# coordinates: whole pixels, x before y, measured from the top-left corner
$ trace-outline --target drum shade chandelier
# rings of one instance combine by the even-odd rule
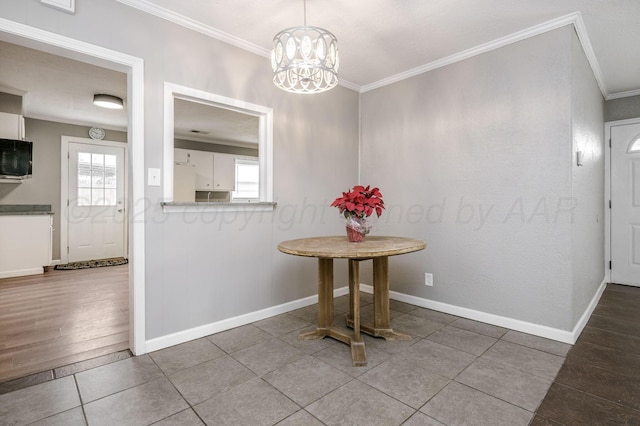
[[[304,94],[320,93],[331,89],[338,84],[338,77],[339,57],[336,37],[330,32],[319,27],[307,26],[306,21],[306,0],[304,0],[304,26],[291,27],[281,31],[274,37],[271,59],[273,74],[273,81],[276,86],[288,92]]]

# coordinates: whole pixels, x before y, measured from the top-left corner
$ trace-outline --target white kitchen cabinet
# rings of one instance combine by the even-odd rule
[[[211,152],[176,148],[174,151],[174,163],[183,163],[195,166],[196,174],[196,181],[195,186],[196,191],[220,191],[229,192],[235,190],[235,156],[226,154],[219,154]]]
[[[25,130],[24,117],[20,115],[8,113],[0,112],[0,138],[6,139],[10,139],[23,140],[25,137]]]
[[[210,191],[214,190],[213,181],[213,153],[211,152],[193,150],[178,148],[174,148],[174,163],[187,164],[195,167],[195,189],[198,191]]]
[[[190,150],[178,148],[174,148],[174,163],[186,164],[190,164]]]
[[[38,274],[44,273],[43,267],[52,265],[52,222],[53,216],[48,214],[36,215],[0,215],[0,278]]]
[[[235,190],[235,157],[228,155],[223,155],[215,154],[213,160],[213,175],[214,191],[225,191],[229,192]]]
[[[196,191],[210,191],[214,190],[213,177],[213,153],[211,152],[190,150],[191,161],[190,164],[194,165],[196,169]]]
[[[195,166],[185,163],[178,163],[174,165],[174,187],[173,202],[195,202],[195,181],[196,179]]]

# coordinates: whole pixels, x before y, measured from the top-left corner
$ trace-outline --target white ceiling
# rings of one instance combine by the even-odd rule
[[[178,138],[206,142],[223,142],[228,145],[252,148],[256,148],[259,142],[259,117],[196,102],[179,99],[174,99],[174,135]]]
[[[126,130],[127,110],[111,110],[94,106],[92,102],[94,93],[105,93],[126,99],[127,91],[127,78],[126,74],[36,50],[0,41],[0,92],[22,96],[22,112],[26,117],[80,125],[99,126],[115,130]]]
[[[307,24],[326,28],[336,35],[339,43],[341,84],[354,90],[365,91],[510,42],[571,22],[575,24],[604,95],[610,98],[640,94],[640,0],[307,0]],[[29,117],[122,130],[126,129],[126,111],[111,111],[92,106],[90,100],[94,93],[109,93],[126,99],[126,76],[121,73],[41,52],[29,51],[7,43],[0,43],[0,91],[23,95],[23,113]],[[264,56],[269,56],[273,36],[284,28],[304,24],[303,0],[116,0],[128,5],[196,30]],[[189,123],[188,127],[198,127],[197,123]],[[212,131],[202,127],[197,130]]]

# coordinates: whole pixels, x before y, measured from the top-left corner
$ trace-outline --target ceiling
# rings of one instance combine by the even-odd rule
[[[26,117],[72,124],[104,127],[113,130],[125,130],[127,122],[127,110],[111,110],[92,105],[93,94],[104,93],[126,99],[127,91],[127,78],[126,74],[36,50],[0,41],[0,92],[22,96],[22,112]]]
[[[174,103],[174,134],[177,138],[205,142],[223,142],[227,145],[231,145],[250,148],[256,148],[259,142],[259,117],[196,102],[175,98]]]
[[[306,24],[326,28],[338,37],[340,56],[340,85],[363,92],[541,32],[571,22],[575,25],[604,96],[611,98],[640,94],[640,0],[306,0]],[[24,116],[122,130],[126,129],[127,113],[94,107],[90,102],[93,93],[109,93],[126,99],[126,74],[5,43],[0,43],[0,91],[22,95]],[[285,28],[304,24],[303,0],[116,0],[125,4],[196,30],[266,57],[270,52],[273,35]],[[185,131],[196,129],[215,135],[216,130],[205,127],[210,118],[199,123],[184,123]]]
[[[365,90],[389,79],[415,69],[424,69],[429,65],[478,47],[511,37],[515,34],[578,11],[600,72],[607,95],[640,89],[640,0],[306,0],[306,20],[308,25],[323,27],[337,36],[340,54],[340,78],[343,85],[359,90]],[[206,32],[201,25],[212,30],[208,33],[267,56],[271,48],[273,36],[283,28],[304,24],[304,0],[117,0],[189,27],[196,22],[200,31]]]

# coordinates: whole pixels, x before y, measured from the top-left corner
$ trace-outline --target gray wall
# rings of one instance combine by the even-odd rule
[[[584,312],[604,277],[604,140],[604,100],[578,39],[575,33],[573,37],[572,92],[572,121],[573,125],[572,172],[572,189],[575,206],[572,227],[572,247],[573,311],[572,324],[576,323]],[[577,166],[576,155],[581,150],[583,154],[582,166]]]
[[[73,16],[24,0],[4,0],[0,6],[0,16],[145,59],[145,167],[163,167],[163,85],[165,81],[274,108],[274,196],[278,204],[274,212],[164,214],[161,210],[161,187],[146,187],[146,312],[147,340],[316,294],[316,261],[280,254],[275,247],[281,240],[345,232],[337,211],[327,205],[357,181],[359,127],[361,140],[361,183],[380,186],[388,208],[373,232],[425,238],[428,250],[391,259],[392,289],[446,303],[570,331],[586,297],[576,295],[578,286],[589,297],[598,272],[589,270],[587,284],[576,283],[574,268],[581,266],[570,208],[565,202],[597,175],[597,161],[585,171],[572,168],[577,129],[573,117],[581,116],[588,133],[593,131],[597,114],[592,87],[576,54],[573,29],[567,27],[361,95],[341,87],[317,96],[296,96],[274,88],[268,60],[109,0],[82,2]],[[587,208],[581,229],[598,241],[591,208]],[[336,286],[347,284],[345,262],[336,262]],[[424,287],[424,272],[434,272],[435,287]],[[588,94],[579,94],[570,81],[577,76]],[[573,110],[583,102],[589,107],[579,115]],[[119,31],[112,32],[112,23],[117,21]],[[597,187],[591,201],[601,196]],[[370,280],[363,267],[363,281]]]
[[[0,16],[144,59],[145,97],[145,167],[163,168],[163,83],[169,82],[268,107],[274,108],[274,197],[278,204],[274,212],[237,214],[165,214],[161,212],[162,188],[145,187],[146,219],[146,338],[152,339],[314,294],[317,292],[316,261],[281,254],[276,247],[280,241],[296,237],[342,233],[344,229],[337,210],[328,206],[348,186],[357,184],[358,144],[358,93],[341,87],[317,96],[299,96],[282,91],[273,86],[269,60],[149,15],[111,0],[96,0],[79,2],[75,15],[68,15],[33,1],[3,0],[0,4]],[[336,271],[337,285],[346,284],[345,266],[340,264]],[[114,21],[119,31],[112,31]]]
[[[589,95],[572,102],[573,28],[565,27],[362,95],[362,149],[361,158],[363,183],[380,186],[389,208],[378,224],[380,233],[406,235],[425,239],[429,246],[423,253],[391,259],[392,288],[400,292],[454,305],[569,331],[575,324],[573,313],[574,292],[571,200],[572,196],[572,108],[582,99],[588,106],[584,120],[593,126],[593,87],[588,83]],[[434,273],[434,288],[424,286],[424,272]],[[598,273],[587,283],[591,291],[593,280],[602,281],[603,275]],[[583,228],[592,234],[600,233],[590,223]],[[602,197],[600,184],[594,197]]]
[[[640,117],[640,95],[634,96],[606,101],[605,106],[605,120],[606,122]]]
[[[61,211],[60,207],[61,187],[61,136],[69,136],[87,138],[89,127],[65,124],[42,120],[25,118],[25,128],[26,138],[33,142],[33,176],[19,184],[0,184],[0,204],[50,204],[54,213],[53,260],[60,259],[60,229]],[[126,133],[106,129],[106,140],[126,142]]]

